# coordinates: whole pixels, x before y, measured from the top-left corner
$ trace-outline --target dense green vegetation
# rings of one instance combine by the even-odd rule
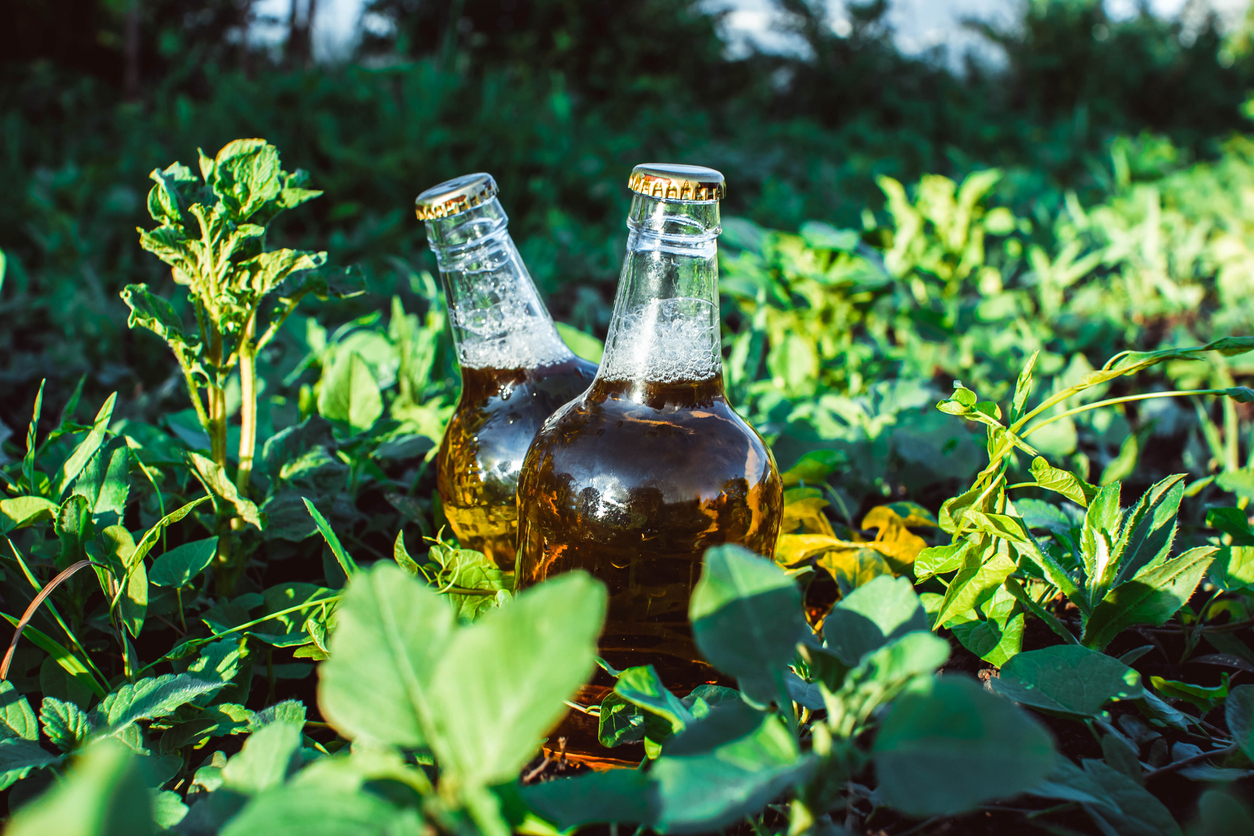
[[[1126,834],[1254,832],[1254,773],[1254,302],[1254,144],[1245,99],[1254,71],[1241,39],[1143,16],[1117,23],[1088,0],[1033,1],[1021,31],[1000,34],[1011,64],[958,77],[892,50],[880,3],[854,4],[851,32],[836,36],[815,2],[787,0],[783,19],[809,47],[801,55],[726,57],[716,22],[695,3],[520,3],[507,20],[489,0],[462,0],[458,21],[422,3],[377,0],[373,11],[395,24],[344,67],[306,67],[302,54],[249,50],[227,34],[248,4],[207,3],[190,28],[179,2],[143,3],[141,38],[124,47],[125,10],[101,2],[85,20],[91,43],[42,56],[15,51],[0,67],[6,201],[0,203],[0,374],[1,616],[21,626],[0,671],[0,773],[15,834],[549,833],[588,823],[644,824],[659,832],[1084,832]],[[604,743],[640,747],[644,769],[575,776],[536,752],[566,699],[592,672],[604,594],[578,574],[519,595],[485,558],[444,539],[431,462],[457,392],[457,374],[430,259],[409,202],[426,185],[475,169],[494,173],[524,257],[578,351],[596,357],[623,248],[627,171],[649,157],[713,164],[729,176],[721,250],[725,369],[731,399],[771,443],[789,490],[775,566],[732,548],[711,550],[690,613],[699,648],[732,684],[675,697],[648,667],[623,671],[599,715]],[[54,23],[33,3],[13,18],[30,41]],[[588,35],[608,25],[624,34],[610,43]]]

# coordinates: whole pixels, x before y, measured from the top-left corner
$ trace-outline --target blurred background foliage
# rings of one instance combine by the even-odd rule
[[[849,27],[836,27],[821,0],[777,0],[778,26],[798,37],[799,49],[783,54],[731,48],[719,14],[697,0],[372,0],[372,25],[348,61],[313,63],[307,3],[293,3],[284,43],[256,46],[241,35],[257,14],[248,0],[98,0],[73,3],[76,26],[65,26],[68,4],[18,0],[8,16],[13,47],[0,56],[1,248],[8,258],[0,304],[0,422],[20,433],[41,378],[49,379],[46,403],[63,404],[82,380],[84,409],[118,390],[117,416],[172,428],[186,404],[176,367],[153,336],[129,330],[118,291],[129,282],[170,290],[169,275],[135,245],[151,169],[254,135],[280,147],[286,169],[304,168],[325,196],[276,223],[275,244],[328,251],[333,267],[360,266],[368,294],[301,309],[261,361],[265,401],[262,437],[316,411],[323,373],[341,351],[361,354],[385,391],[387,439],[401,426],[436,440],[457,387],[422,229],[409,208],[417,191],[456,174],[485,169],[497,176],[515,239],[558,320],[603,337],[625,238],[626,174],[640,160],[669,159],[712,165],[728,174],[723,273],[728,378],[734,398],[772,441],[783,468],[807,454],[842,472],[837,504],[853,510],[886,495],[940,498],[979,467],[980,441],[932,407],[957,377],[988,399],[1004,399],[1027,354],[1042,350],[1036,373],[1060,390],[1120,350],[1195,344],[1254,326],[1254,157],[1246,100],[1254,80],[1248,25],[1222,33],[1213,17],[1193,26],[1147,12],[1113,20],[1098,0],[1029,0],[1014,27],[971,24],[1006,54],[1003,68],[969,61],[957,72],[935,55],[907,56],[894,46],[885,0],[848,3]],[[1247,407],[1163,401],[1163,406],[1100,411],[1054,424],[1041,450],[1101,482],[1185,467],[1199,480],[1251,469]],[[1160,388],[1247,383],[1251,368],[1217,362],[1167,369]]]

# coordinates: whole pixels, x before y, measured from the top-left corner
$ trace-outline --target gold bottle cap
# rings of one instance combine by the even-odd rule
[[[664,200],[703,201],[724,199],[726,192],[724,176],[716,170],[707,167],[679,164],[640,164],[633,169],[628,185],[630,190],[637,193]]]
[[[424,222],[447,217],[461,213],[497,197],[498,187],[493,177],[486,173],[474,173],[451,179],[423,191],[415,200],[416,217]]]

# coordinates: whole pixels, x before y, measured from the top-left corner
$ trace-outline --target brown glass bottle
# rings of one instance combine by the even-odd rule
[[[448,181],[422,193],[415,202],[419,218],[426,221],[429,242],[437,257],[462,374],[462,391],[437,455],[437,488],[451,529],[463,547],[483,551],[503,569],[514,570],[517,529],[516,489],[523,458],[536,431],[555,410],[585,390],[595,376],[596,366],[575,356],[561,340],[507,231],[507,218],[496,197],[496,184],[488,174],[475,174]]]
[[[711,183],[721,192],[721,175],[704,168],[651,166],[645,172],[679,182],[652,198],[638,168],[631,181],[635,194],[629,220],[631,235],[606,349],[597,378],[589,390],[555,414],[540,431],[527,454],[519,487],[519,547],[516,583],[522,588],[566,571],[581,568],[606,583],[611,597],[599,652],[614,668],[653,664],[667,687],[681,695],[719,675],[699,657],[688,622],[688,606],[706,548],[732,542],[767,556],[773,555],[782,509],[782,484],[768,447],[727,402],[722,378],[717,299],[718,204]],[[604,750],[596,743],[595,720],[572,713],[557,733],[577,760],[614,762],[617,750]],[[612,682],[602,673],[576,699],[584,705],[597,704]],[[692,199],[677,199],[685,185],[707,186]]]

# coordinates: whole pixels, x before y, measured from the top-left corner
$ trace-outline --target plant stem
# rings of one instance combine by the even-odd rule
[[[236,486],[241,496],[247,497],[255,452],[256,438],[257,395],[256,380],[256,351],[253,341],[256,323],[256,310],[254,309],[248,319],[239,347],[240,376],[242,400],[241,405],[241,430],[239,452],[239,464],[236,480]]]
[[[1162,397],[1174,397],[1200,395],[1223,395],[1227,391],[1223,389],[1201,389],[1197,390],[1180,390],[1153,392],[1108,399],[1080,406],[1057,414],[1025,430],[1020,437],[1025,438],[1037,430],[1054,422],[1086,411],[1093,410],[1107,406]]]

